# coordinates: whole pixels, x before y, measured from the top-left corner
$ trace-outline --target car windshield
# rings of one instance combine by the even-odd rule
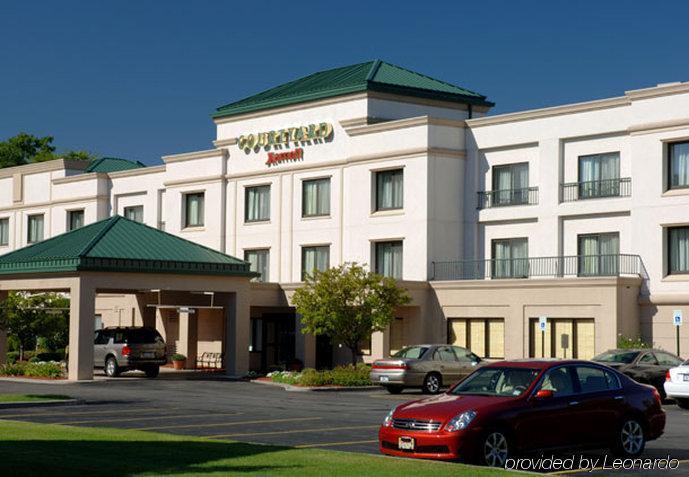
[[[413,346],[404,348],[397,352],[392,355],[393,358],[402,358],[419,359],[425,354],[428,349],[427,347],[417,346]]]
[[[620,363],[627,364],[632,363],[638,354],[638,351],[607,351],[593,358],[593,361],[601,362],[614,363]]]
[[[454,395],[475,395],[498,396],[518,396],[524,393],[530,386],[539,374],[539,369],[523,368],[491,367],[486,367],[476,371],[449,392]]]
[[[126,340],[128,344],[139,344],[154,343],[158,341],[162,341],[161,335],[155,330],[147,328],[136,329],[128,330],[126,334]]]

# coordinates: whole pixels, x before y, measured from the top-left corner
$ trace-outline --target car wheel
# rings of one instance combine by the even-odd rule
[[[120,372],[119,367],[115,358],[111,356],[106,360],[105,367],[105,374],[109,377],[115,377],[119,376]]]
[[[422,391],[427,394],[436,394],[440,391],[441,383],[441,376],[436,373],[429,373],[424,379],[422,387]]]
[[[504,468],[508,458],[510,451],[509,441],[506,435],[501,431],[491,431],[487,433],[482,441],[481,452],[481,457],[482,463],[488,466]]]
[[[635,457],[639,455],[644,451],[645,445],[645,437],[642,425],[637,419],[631,418],[624,421],[617,434],[616,441],[611,449],[614,454],[627,457]]]
[[[159,374],[159,367],[157,366],[151,366],[144,369],[145,374],[147,378],[156,378]]]
[[[675,403],[676,401],[677,405],[683,409],[689,409],[689,399],[687,399],[675,398]]]
[[[404,389],[402,386],[398,386],[388,385],[387,387],[386,385],[386,390],[391,394],[400,394],[403,390]]]

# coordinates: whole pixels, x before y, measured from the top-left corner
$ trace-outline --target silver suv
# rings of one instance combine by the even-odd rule
[[[94,368],[104,368],[106,375],[110,377],[116,377],[122,372],[134,369],[144,371],[149,378],[155,378],[159,373],[159,366],[166,364],[166,347],[163,338],[155,329],[146,327],[110,327],[96,331],[94,345]]]

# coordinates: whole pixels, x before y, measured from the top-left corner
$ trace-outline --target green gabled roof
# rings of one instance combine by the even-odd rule
[[[216,118],[251,112],[366,91],[386,92],[408,96],[479,105],[494,106],[483,95],[452,84],[423,75],[380,60],[363,63],[318,72],[238,101],[219,107],[212,116]]]
[[[213,275],[257,276],[249,270],[249,263],[140,223],[118,216],[109,218],[0,256],[0,274],[50,273],[59,272],[94,271],[166,273]]]
[[[138,161],[132,161],[124,159],[109,157],[104,157],[91,162],[84,172],[89,173],[93,172],[106,173],[128,170],[146,167],[144,164]]]

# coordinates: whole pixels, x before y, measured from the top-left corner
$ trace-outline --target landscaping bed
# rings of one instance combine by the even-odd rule
[[[58,362],[49,361],[47,362],[18,362],[11,364],[0,365],[0,376],[11,377],[17,377],[41,379],[65,379],[63,364]]]
[[[71,399],[71,397],[65,395],[43,394],[0,394],[0,404],[7,403],[30,402],[40,402],[49,401],[64,400]]]
[[[300,372],[292,371],[277,371],[267,374],[266,379],[276,383],[305,387],[331,386],[354,387],[365,387],[374,385],[369,378],[370,366],[363,364],[359,364],[355,366],[350,365],[337,367],[331,370],[318,370],[307,368]]]

